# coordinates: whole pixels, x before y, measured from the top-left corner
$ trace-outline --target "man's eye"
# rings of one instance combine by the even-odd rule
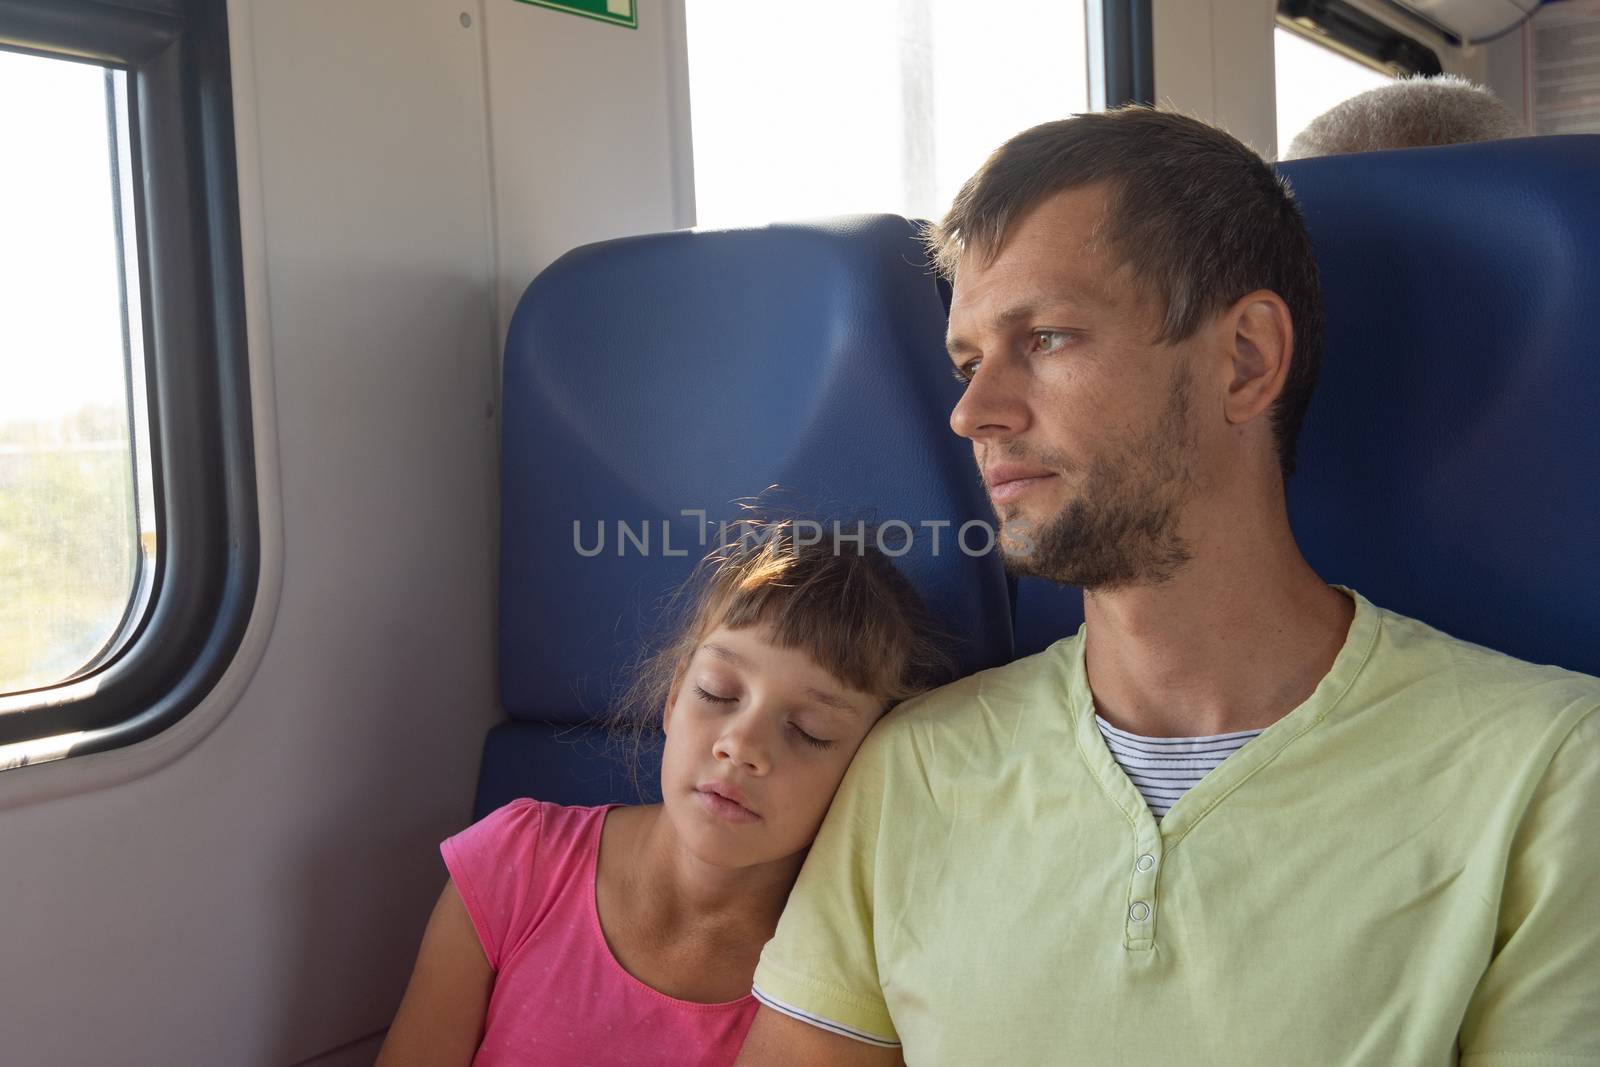
[[[964,385],[970,383],[977,370],[980,361],[974,360],[951,369],[956,381]]]
[[[802,741],[818,749],[827,749],[833,746],[834,741],[821,739],[807,733],[798,726],[792,722],[787,725]]]
[[[1064,347],[1068,340],[1070,335],[1064,331],[1043,330],[1034,332],[1033,352],[1052,352]]]
[[[693,691],[703,700],[715,704],[727,704],[736,702],[736,698],[715,695],[696,685]]]

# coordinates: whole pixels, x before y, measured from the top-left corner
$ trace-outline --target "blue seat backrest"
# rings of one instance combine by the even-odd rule
[[[1356,588],[1373,601],[1463,638],[1532,660],[1600,675],[1600,324],[1600,136],[1567,136],[1301,160],[1280,167],[1303,206],[1322,274],[1327,320],[1323,372],[1299,445],[1299,470],[1287,484],[1292,523],[1309,561],[1327,579]],[[1025,580],[1018,586],[1017,654],[1035,651],[1075,629],[1082,616],[1077,594]]]
[[[966,671],[1003,662],[1012,656],[1008,584],[995,556],[967,556],[954,543],[961,524],[990,516],[967,446],[948,430],[947,416],[959,393],[943,351],[944,309],[911,223],[895,216],[862,216],[823,223],[723,232],[679,232],[613,241],[576,249],[542,272],[520,301],[507,339],[503,399],[500,669],[502,702],[512,721],[490,733],[476,806],[479,815],[518,795],[578,804],[634,799],[629,782],[598,724],[610,713],[661,599],[685,579],[703,548],[701,509],[716,540],[719,522],[738,517],[733,501],[780,484],[792,506],[845,520],[902,521],[912,528],[911,550],[897,561],[948,629],[960,638]],[[904,531],[888,530],[884,543],[898,551]],[[653,785],[658,770],[647,765],[641,777]]]

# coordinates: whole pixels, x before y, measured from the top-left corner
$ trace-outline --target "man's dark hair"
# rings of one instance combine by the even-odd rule
[[[931,258],[942,276],[953,280],[958,259],[970,252],[982,263],[993,261],[1013,224],[1041,200],[1062,190],[1106,182],[1111,193],[1105,232],[1111,251],[1132,268],[1142,288],[1163,308],[1158,342],[1172,344],[1192,337],[1204,322],[1249,292],[1263,289],[1278,293],[1291,313],[1295,343],[1289,374],[1270,416],[1284,478],[1294,471],[1296,441],[1320,371],[1323,314],[1318,273],[1303,219],[1286,183],[1257,154],[1227,133],[1185,116],[1134,106],[1044,123],[1016,135],[995,151],[961,189],[943,221],[931,227],[926,237]]]

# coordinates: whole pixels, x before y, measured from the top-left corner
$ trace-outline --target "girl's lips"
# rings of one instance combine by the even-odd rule
[[[760,817],[745,807],[715,792],[701,789],[695,791],[700,805],[711,814],[726,821],[737,823],[747,823],[759,821]]]

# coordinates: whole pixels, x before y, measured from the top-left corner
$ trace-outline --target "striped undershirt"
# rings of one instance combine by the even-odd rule
[[[1151,738],[1119,730],[1096,714],[1096,722],[1113,757],[1144,798],[1157,819],[1162,818],[1181,796],[1224,760],[1261,732],[1256,730],[1203,737],[1173,738]]]

